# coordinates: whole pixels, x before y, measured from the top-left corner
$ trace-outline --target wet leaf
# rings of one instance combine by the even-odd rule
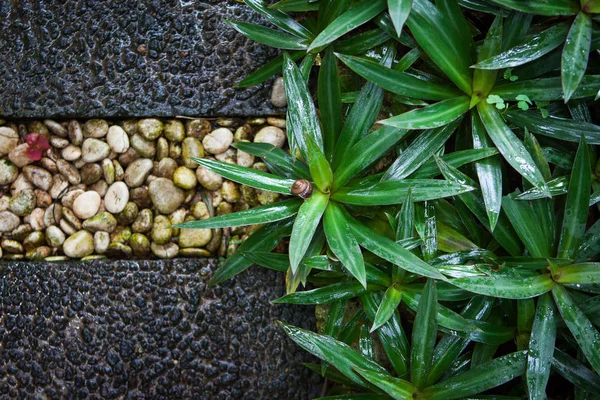
[[[527,386],[532,400],[544,400],[546,397],[546,387],[551,370],[552,360],[554,352],[557,326],[556,311],[551,295],[548,293],[543,295],[539,298],[532,329],[529,344],[526,378]]]
[[[592,36],[592,21],[591,16],[581,11],[578,14],[569,31],[562,54],[561,70],[561,74],[565,103],[569,101],[582,79],[587,67]]]
[[[387,125],[402,129],[434,129],[448,124],[459,118],[469,110],[470,98],[463,96],[453,99],[445,100],[426,107],[413,110],[378,122],[384,125]]]
[[[303,203],[299,210],[295,221],[290,240],[289,253],[291,270],[295,273],[301,260],[303,258],[325,210],[329,199],[328,195],[326,195],[318,191],[314,191],[310,198]]]

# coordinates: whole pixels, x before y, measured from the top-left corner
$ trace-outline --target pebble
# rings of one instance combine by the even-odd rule
[[[168,120],[164,125],[164,135],[168,140],[176,142],[181,142],[185,137],[185,130],[184,126],[182,122],[177,120]]]
[[[27,154],[28,147],[27,143],[23,143],[11,149],[8,155],[9,160],[13,163],[19,168],[23,167],[34,162]]]
[[[187,190],[191,189],[195,187],[197,183],[196,175],[195,175],[194,171],[184,166],[181,166],[176,169],[173,174],[173,180],[174,184],[183,189]]]
[[[284,131],[278,127],[272,126],[267,126],[258,131],[254,138],[254,143],[266,143],[271,144],[277,147],[282,148],[285,143],[286,139],[286,135]]]
[[[177,162],[173,159],[168,157],[162,159],[158,164],[156,171],[156,176],[166,178],[172,180],[175,171],[178,167]]]
[[[44,124],[52,134],[62,137],[67,137],[68,132],[66,128],[61,124],[53,120],[47,119],[43,120]]]
[[[181,248],[198,247],[202,247],[209,243],[212,237],[212,229],[180,229],[179,240],[179,245]]]
[[[198,164],[192,158],[204,158],[204,149],[202,144],[196,138],[188,137],[183,140],[182,147],[181,156],[183,159],[184,166],[193,169],[197,168]]]
[[[9,154],[18,144],[19,140],[19,136],[17,132],[11,128],[3,126],[0,129],[0,154],[5,155]]]
[[[155,140],[162,134],[163,130],[163,124],[160,120],[152,118],[145,118],[147,119],[142,119],[138,121],[137,126],[137,132],[143,136],[147,140]]]
[[[19,217],[13,213],[8,211],[2,211],[0,214],[0,232],[8,232],[12,231],[18,227],[20,223]]]
[[[223,178],[218,174],[202,166],[198,166],[196,170],[196,177],[199,183],[206,189],[210,191],[218,190],[221,186],[223,182]]]
[[[171,242],[163,245],[160,245],[155,243],[151,243],[151,250],[154,255],[159,258],[163,259],[167,259],[174,258],[177,254],[180,248],[174,243]]]
[[[104,198],[104,205],[107,211],[114,214],[120,213],[125,207],[129,201],[129,189],[125,182],[119,181],[112,184],[108,189]]]
[[[285,91],[284,82],[282,77],[277,77],[272,85],[271,96],[271,102],[274,106],[279,108],[287,106],[287,100]]]
[[[53,136],[49,139],[51,146],[59,149],[63,149],[69,146],[70,144],[68,140],[64,138]]]
[[[192,137],[202,140],[211,130],[211,126],[210,122],[205,119],[195,119],[189,120],[186,124],[186,135]]]
[[[205,136],[202,142],[204,149],[208,152],[212,154],[219,154],[225,152],[229,147],[233,141],[233,134],[230,129],[224,128],[218,128],[209,134]]]
[[[11,211],[18,216],[24,216],[30,214],[35,207],[36,203],[36,197],[34,191],[29,189],[19,191],[11,198],[9,206]]]
[[[70,143],[77,146],[81,145],[83,141],[83,134],[81,126],[78,121],[74,120],[71,120],[68,125],[68,135]]]
[[[267,119],[267,123],[270,125],[283,129],[286,128],[286,121],[284,118],[268,117]]]
[[[140,233],[134,233],[131,237],[129,242],[133,253],[136,257],[142,258],[147,257],[151,250],[150,247],[150,242],[144,234]]]
[[[136,218],[131,227],[133,232],[140,233],[144,233],[149,232],[152,228],[154,219],[152,209],[146,208],[139,212]]]
[[[108,124],[105,120],[97,119],[92,119],[87,121],[83,125],[83,136],[86,138],[100,138],[105,137],[107,133],[109,128]]]
[[[116,229],[117,225],[117,221],[115,217],[109,212],[101,212],[96,215],[84,221],[82,228],[94,233],[101,231],[112,232]]]
[[[82,149],[82,154],[81,159],[87,163],[91,163],[99,161],[107,157],[110,152],[110,148],[108,144],[103,141],[93,138],[88,138],[83,142]]]
[[[80,158],[82,153],[81,149],[79,147],[72,145],[68,145],[61,151],[61,155],[65,160],[70,161],[74,161]]]
[[[150,159],[154,157],[156,153],[156,142],[154,141],[147,140],[139,134],[134,134],[130,139],[130,144],[133,149],[137,154],[139,156],[146,158],[150,158]],[[126,165],[129,163],[123,163]]]
[[[123,128],[117,125],[112,125],[108,130],[106,138],[108,144],[111,150],[115,152],[120,154],[124,153],[128,150],[130,146],[129,137]]]
[[[108,232],[104,232],[100,231],[94,234],[93,242],[95,251],[98,254],[104,254],[108,248],[110,244],[110,236]]]
[[[9,185],[17,179],[19,172],[17,167],[10,161],[6,159],[2,159],[0,162],[0,186]]]
[[[99,194],[94,191],[86,191],[86,192],[77,197],[73,203],[73,211],[75,215],[79,218],[84,220],[93,217],[98,211],[100,207],[102,201]]]
[[[74,185],[78,185],[81,181],[81,175],[77,168],[72,164],[66,161],[61,159],[62,160],[58,160],[56,164],[59,172],[67,179],[70,184]],[[95,139],[86,139],[89,140],[97,140]]]
[[[173,230],[169,227],[171,224],[169,220],[166,216],[159,215],[154,219],[154,223],[152,227],[151,235],[152,241],[158,244],[165,244],[171,240]]]
[[[154,206],[155,206],[159,213],[165,214],[169,214],[176,210],[184,202],[184,194],[183,190],[176,186],[175,186],[173,182],[165,178],[156,178],[149,184],[148,188],[151,200]],[[165,196],[165,192],[170,195]]]
[[[92,164],[87,164],[82,167],[80,171],[81,181],[84,185],[91,185],[99,181],[103,176],[103,172],[102,168],[99,164],[95,163],[90,163]]]
[[[28,165],[23,168],[23,172],[26,178],[33,183],[33,185],[42,190],[47,191],[51,189],[52,183],[52,176],[49,172],[42,168],[35,166]]]
[[[65,239],[65,234],[56,226],[53,225],[46,228],[45,235],[46,243],[51,247],[55,248],[59,248],[64,243]]]
[[[129,188],[135,188],[141,186],[145,181],[148,176],[152,171],[154,167],[152,160],[145,158],[134,161],[130,164],[125,171],[124,180]]]
[[[81,230],[73,234],[66,239],[63,244],[63,250],[66,256],[73,258],[79,258],[91,255],[94,251],[94,241],[92,236],[89,232],[85,230]]]

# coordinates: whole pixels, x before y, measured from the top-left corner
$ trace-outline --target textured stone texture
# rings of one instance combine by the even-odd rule
[[[171,116],[176,115],[213,116],[242,116],[271,114],[278,112],[269,101],[271,82],[248,89],[232,89],[235,83],[276,55],[276,51],[250,41],[224,23],[224,19],[265,22],[248,7],[233,0],[88,0],[41,1],[37,0],[4,0],[0,5],[0,116],[9,117]]]
[[[319,379],[299,364],[309,359],[308,355],[287,338],[273,321],[279,319],[307,328],[315,324],[312,309],[269,304],[283,292],[282,275],[258,267],[215,288],[208,288],[206,284],[215,268],[215,261],[178,259],[173,261],[107,261],[56,263],[11,263],[0,267],[0,398],[32,398],[223,399],[307,399],[318,395]]]

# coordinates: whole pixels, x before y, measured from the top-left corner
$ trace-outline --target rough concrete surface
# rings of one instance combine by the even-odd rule
[[[272,114],[278,112],[269,101],[271,82],[248,89],[234,89],[232,85],[277,55],[276,51],[255,43],[234,31],[223,19],[230,19],[264,23],[263,19],[248,7],[233,0],[87,0],[0,0],[0,117],[76,117],[167,116],[182,115],[205,116],[244,116]]]
[[[314,328],[314,311],[308,307],[296,307],[270,304],[283,293],[282,274],[256,267],[212,289],[206,285],[216,267],[216,260],[177,259],[169,261],[101,261],[57,263],[8,263],[0,267],[0,398],[55,399],[59,398],[138,399],[308,399],[318,395],[320,379],[299,364],[311,358],[290,340],[274,322],[279,319],[309,329]]]

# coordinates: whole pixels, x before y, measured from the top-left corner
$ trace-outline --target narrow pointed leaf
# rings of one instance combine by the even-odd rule
[[[567,284],[587,284],[600,282],[600,263],[582,263],[580,264],[576,264],[570,265],[560,268],[558,275],[555,278],[556,282]]]
[[[465,93],[470,95],[472,86],[472,73],[469,69],[471,59],[468,53],[468,48],[452,25],[434,5],[427,0],[413,0],[413,6],[407,24],[411,32],[421,47],[438,67]]]
[[[311,175],[317,187],[323,192],[328,193],[333,180],[333,176],[330,165],[322,151],[310,137],[307,137],[306,140],[308,152],[308,163]]]
[[[258,25],[244,22],[226,21],[226,23],[245,36],[259,43],[275,48],[291,50],[306,50],[308,46],[306,40],[299,38],[280,32]]]
[[[173,225],[172,228],[202,229],[231,227],[251,225],[277,221],[288,218],[296,214],[302,203],[302,199],[290,199],[283,201],[229,214],[220,215],[215,217],[202,220],[190,221],[185,223]]]
[[[377,29],[370,30],[353,36],[347,39],[336,41],[333,47],[336,53],[341,53],[341,54],[357,56],[365,54],[370,50],[387,42],[392,38],[389,35],[378,27]]]
[[[466,372],[450,378],[423,390],[423,395],[430,400],[451,400],[469,397],[505,383],[521,375],[525,372],[527,357],[527,352],[516,352],[495,359],[470,370]]]
[[[268,8],[266,4],[261,0],[244,0],[245,3],[256,11],[264,16],[269,22],[283,30],[293,35],[299,36],[305,39],[311,39],[314,35],[304,26],[295,20],[290,16],[279,10]]]
[[[366,275],[363,257],[358,243],[356,239],[350,231],[344,215],[339,205],[331,201],[325,211],[323,225],[327,240],[331,250],[350,273],[366,288],[367,284],[366,279]]]
[[[268,143],[255,143],[239,141],[232,143],[232,147],[261,158],[271,165],[275,165],[277,169],[290,178],[298,178],[311,179],[310,171],[306,165],[302,161],[295,159],[287,152],[280,148]]]
[[[551,116],[543,118],[539,112],[531,111],[524,112],[522,111],[508,111],[505,115],[509,122],[518,126],[525,128],[534,133],[562,140],[578,143],[581,139],[581,135],[583,134],[588,144],[600,145],[600,126],[594,124]]]
[[[545,225],[541,224],[541,217],[537,213],[536,205],[531,201],[516,201],[513,194],[503,198],[503,209],[518,235],[527,249],[533,257],[547,258],[552,257],[554,253],[553,249],[554,237],[550,232],[545,229]]]
[[[414,238],[414,217],[415,213],[414,206],[414,200],[412,195],[412,191],[413,190],[409,189],[405,200],[402,205],[401,209],[398,215],[398,224],[396,232],[396,240]]]
[[[481,119],[489,136],[508,163],[533,185],[547,192],[546,184],[542,175],[531,156],[517,137],[504,121],[496,108],[485,102],[480,102],[477,107]]]
[[[543,295],[539,298],[530,338],[526,376],[526,380],[531,400],[544,400],[546,396],[546,387],[550,373],[554,351],[557,325],[556,310],[551,295],[548,293]]]
[[[402,327],[398,311],[394,311],[388,321],[377,330],[377,334],[384,350],[398,377],[403,377],[408,374],[410,358],[410,351],[409,340]],[[361,296],[361,302],[368,318],[374,322],[377,306],[380,302],[381,296],[377,293],[370,293],[365,295]]]
[[[289,253],[292,272],[296,271],[300,262],[304,256],[324,212],[329,199],[328,196],[316,190],[307,201],[303,203],[300,208],[294,224],[290,241]]]
[[[498,156],[493,156],[477,162],[475,164],[476,169],[491,230],[494,230],[499,217],[502,203],[502,171],[501,158]],[[481,149],[493,147],[493,144],[489,138],[478,114],[474,112],[471,115],[471,121],[473,144],[473,149]]]
[[[460,38],[459,44],[462,53],[458,53],[463,57],[468,56],[468,60],[475,60],[476,56],[476,50],[473,38],[473,32],[476,31],[469,21],[464,15],[458,0],[437,0],[435,3],[440,12],[455,32],[456,37]]]
[[[576,0],[556,0],[550,1],[528,0],[490,0],[493,2],[501,6],[527,13],[550,16],[565,15],[575,15],[579,10],[579,2]]]
[[[489,276],[481,277],[470,277],[454,279],[449,280],[450,283],[463,289],[482,295],[511,299],[525,299],[539,296],[551,290],[555,284],[549,274],[524,277],[511,277],[490,272]]]
[[[262,251],[253,251],[249,252],[245,252],[241,255],[245,258],[260,266],[274,270],[284,272],[289,269],[289,258],[286,254],[282,254]]]
[[[361,283],[354,281],[345,281],[314,289],[291,293],[273,301],[273,303],[280,304],[295,304],[304,305],[325,304],[333,302],[342,301],[362,295],[370,291],[381,290],[383,287],[376,285],[370,285],[366,289]]]
[[[453,335],[444,335],[435,347],[433,355],[433,361],[427,381],[428,386],[433,385],[452,363],[466,348],[471,340]],[[482,296],[476,296],[470,301],[461,313],[463,317],[470,319],[485,320],[488,316],[493,304],[493,300]]]
[[[327,45],[343,35],[360,26],[372,19],[386,8],[386,0],[376,0],[371,2],[363,2],[359,3],[335,19],[324,29],[319,34],[312,42],[308,50],[311,51]]]
[[[233,86],[243,88],[253,86],[262,83],[271,77],[281,72],[283,61],[283,56],[281,55],[270,61]],[[290,57],[295,61],[299,59],[306,54],[305,51],[290,51]]]
[[[420,133],[407,149],[398,157],[385,173],[383,180],[399,180],[407,177],[416,170],[428,160],[430,159],[432,155],[442,147],[456,129],[460,120],[443,127],[425,131]]]
[[[244,252],[261,251],[269,251],[276,247],[279,242],[282,238],[290,235],[292,229],[293,219],[288,219],[264,226],[255,232],[240,245],[235,253],[230,256],[217,270],[214,274],[210,282],[211,286],[220,283],[242,272],[252,265],[252,261],[243,256]]]
[[[375,362],[363,356],[347,345],[328,336],[321,335],[280,322],[278,323],[284,330],[286,334],[300,346],[309,352],[332,365],[354,382],[362,386],[367,386],[362,378],[356,372],[354,368],[358,367],[364,370],[373,371],[379,373],[386,374],[386,371]]]
[[[351,1],[347,0],[335,0],[331,1],[325,1],[321,2],[318,10],[317,25],[317,31],[319,32],[329,25],[333,20],[339,16],[344,12],[352,5]]]
[[[561,71],[561,76],[565,99],[565,103],[569,101],[582,79],[587,67],[592,36],[592,21],[591,16],[581,11],[578,14],[569,31],[562,54]]]
[[[412,98],[424,100],[445,100],[455,98],[461,94],[455,87],[434,82],[426,81],[410,74],[386,67],[372,61],[360,57],[337,54],[337,57],[352,70],[369,81],[382,88],[388,91]]]
[[[425,386],[432,363],[433,353],[436,339],[437,327],[437,293],[434,279],[429,279],[424,288],[419,303],[414,323],[412,338],[411,363],[411,382],[416,386],[421,389]]]
[[[395,399],[403,400],[404,399],[409,400],[414,398],[417,394],[418,390],[414,385],[407,381],[393,377],[387,373],[376,372],[359,368],[354,369],[365,379]]]
[[[440,157],[442,161],[455,168],[459,168],[470,163],[486,159],[499,154],[495,147],[485,147],[480,149],[472,149],[455,151]],[[439,175],[440,172],[435,159],[431,159],[421,165],[414,173],[410,174],[410,178],[417,179],[432,178]]]
[[[557,285],[551,290],[557,306],[564,321],[592,367],[596,372],[600,374],[600,348],[597,343],[600,343],[600,334],[572,299],[567,290],[561,285]]]
[[[553,197],[565,194],[567,194],[568,190],[568,175],[563,177],[559,177],[548,181],[547,184],[550,194]],[[543,192],[536,188],[532,188],[516,196],[515,199],[522,200],[534,200],[538,199],[547,198],[547,194]]]
[[[521,65],[537,59],[550,52],[564,43],[570,26],[566,23],[561,23],[553,26],[549,28],[523,43],[502,53],[477,63],[473,68],[482,69],[502,69]]]
[[[583,241],[588,215],[590,195],[591,179],[590,161],[589,150],[584,138],[580,144],[576,155],[573,169],[571,174],[565,207],[565,213],[563,221],[558,251],[558,257],[572,259],[576,257],[577,250]]]
[[[295,180],[291,179],[281,178],[275,175],[260,171],[255,169],[239,166],[229,163],[202,158],[193,158],[191,159],[206,168],[228,179],[238,183],[269,191],[290,195],[292,186]]]
[[[552,363],[553,368],[562,376],[567,380],[582,389],[588,390],[594,393],[600,393],[600,376],[591,370],[587,368],[584,364],[565,353],[558,348],[556,348],[554,352],[554,356]]]
[[[377,310],[374,320],[373,324],[370,331],[372,332],[376,330],[380,327],[385,324],[397,309],[400,302],[402,293],[392,284],[386,291]]]
[[[455,196],[475,189],[474,188],[464,184],[440,180],[428,179],[430,180],[405,179],[400,181],[395,180],[391,181],[384,181],[364,186],[359,184],[346,186],[340,189],[331,196],[333,200],[348,204],[361,205],[385,205],[400,204],[404,202],[409,190],[412,190],[413,197],[414,201],[423,201]]]
[[[342,128],[342,106],[339,76],[336,59],[331,48],[326,51],[319,70],[318,87],[318,102],[323,128],[323,135],[325,155],[331,160],[336,142]]]
[[[506,101],[515,101],[518,95],[525,94],[533,101],[547,101],[564,100],[564,94],[560,78],[541,78],[539,79],[526,80],[499,84],[489,93],[500,96]],[[600,88],[600,75],[585,75],[580,84],[572,95],[570,99],[581,99],[595,96]],[[532,113],[529,109],[526,113]],[[521,111],[509,111],[512,113]]]
[[[402,29],[409,15],[412,5],[412,0],[388,0],[388,8],[389,14],[395,29],[397,35],[400,36],[402,32]]]
[[[274,10],[278,10],[284,12],[298,12],[317,11],[319,8],[319,1],[315,2],[308,0],[282,0],[269,6],[268,8]]]
[[[383,102],[384,90],[371,83],[367,83],[362,89],[356,101],[352,107],[345,121],[336,146],[333,161],[332,167],[335,171],[342,164],[349,150],[365,136],[367,135],[376,120]],[[392,63],[395,56],[395,47],[389,47],[380,63],[385,67],[389,67]]]
[[[576,261],[580,262],[588,260],[593,258],[600,254],[600,221],[596,221],[588,230],[584,235],[583,242],[578,250],[577,255]]]
[[[288,113],[287,126],[288,134],[293,137],[295,145],[299,148],[304,159],[308,160],[307,146],[305,138],[308,137],[312,138],[319,148],[323,150],[323,142],[320,125],[317,116],[315,107],[301,72],[293,60],[286,54],[284,54],[283,74],[286,97],[295,100],[288,105]]]
[[[366,169],[376,162],[394,146],[398,142],[404,138],[408,131],[391,127],[383,127],[366,136],[350,149],[345,157],[347,161],[341,164],[334,173],[334,180],[333,191],[337,190],[358,174]]]
[[[379,123],[396,127],[402,129],[431,129],[440,127],[448,124],[459,118],[469,110],[470,99],[464,96],[453,99],[445,100],[423,108],[413,110],[385,120],[379,121]]]
[[[436,279],[444,279],[442,275],[435,269],[398,244],[391,240],[374,232],[349,215],[347,215],[347,219],[351,232],[356,238],[361,246],[382,258],[383,258],[405,270],[423,276],[430,277]]]
[[[503,30],[502,20],[502,16],[497,16],[490,27],[487,34],[478,56],[478,62],[488,59],[499,54],[501,50]],[[473,82],[473,95],[484,99],[493,87],[496,80],[497,74],[497,70],[489,70],[477,69],[474,71]]]
[[[516,46],[523,41],[531,25],[533,15],[514,11],[508,15],[504,24],[502,43],[502,50],[505,51]]]

